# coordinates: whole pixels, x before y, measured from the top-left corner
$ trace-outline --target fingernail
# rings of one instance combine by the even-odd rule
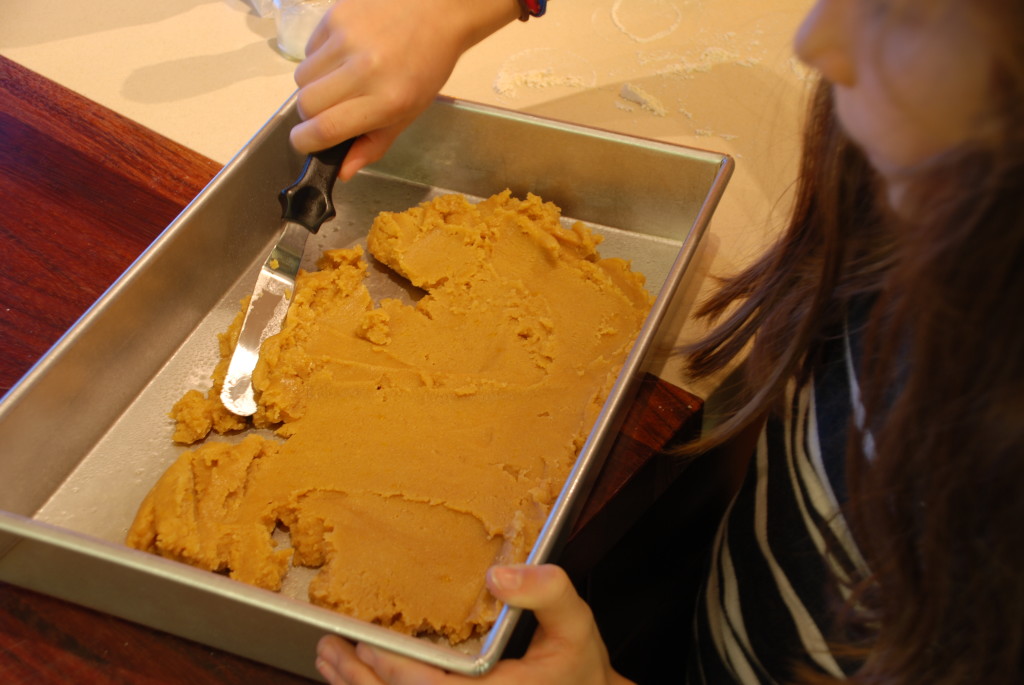
[[[336,671],[341,657],[340,652],[330,639],[325,638],[318,641],[316,652],[317,656],[316,665],[319,670],[321,662],[331,667],[331,669]]]
[[[522,569],[517,567],[497,566],[490,568],[488,572],[490,582],[496,589],[508,591],[513,591],[519,589],[522,585],[523,580],[522,575]]]
[[[324,658],[319,656],[314,663],[317,670],[326,681],[330,682],[334,682],[339,679],[339,675],[333,664]]]

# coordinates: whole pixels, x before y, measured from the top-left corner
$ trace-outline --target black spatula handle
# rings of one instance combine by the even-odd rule
[[[282,219],[302,225],[312,233],[316,233],[322,224],[335,216],[332,194],[334,185],[337,179],[340,167],[355,139],[353,138],[325,150],[309,155],[297,180],[281,192],[279,197],[282,207]]]

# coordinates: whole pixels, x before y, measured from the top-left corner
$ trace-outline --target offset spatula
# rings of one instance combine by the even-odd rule
[[[354,140],[350,139],[336,146],[309,156],[297,180],[279,194],[282,207],[282,234],[260,271],[244,319],[221,392],[221,400],[226,408],[237,415],[246,416],[254,414],[257,408],[252,385],[252,376],[263,340],[280,331],[294,291],[295,281],[308,235],[317,232],[323,223],[335,216],[332,194],[340,167]]]

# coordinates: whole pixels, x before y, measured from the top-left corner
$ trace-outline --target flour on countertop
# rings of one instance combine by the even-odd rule
[[[492,89],[501,96],[515,98],[523,88],[536,89],[560,88],[579,89],[593,87],[596,83],[596,75],[592,66],[588,61],[570,52],[552,49],[529,49],[516,54],[507,59],[497,74]]]
[[[741,76],[736,68],[769,68],[778,57],[763,40],[766,33],[760,23],[716,23],[725,9],[703,0],[601,0],[602,7],[594,7],[591,23],[603,41],[611,41],[607,50],[626,50],[626,54],[612,60],[601,51],[592,54],[590,43],[578,55],[564,49],[572,44],[559,42],[559,47],[523,50],[503,62],[492,85],[494,92],[506,99],[565,98],[568,103],[595,87],[607,99],[603,101],[622,114],[679,120],[679,134],[698,138],[715,137],[724,142],[750,138],[742,124],[733,115],[708,119],[709,84],[722,78],[759,79],[759,75]],[[800,66],[793,61],[784,64],[803,81]],[[555,92],[541,94],[541,89]],[[595,101],[592,93],[587,102]],[[727,4],[734,0],[718,0]]]
[[[516,73],[501,72],[496,79],[494,85],[495,92],[501,95],[510,96],[515,96],[519,88],[546,88],[558,86],[576,88],[580,88],[585,85],[580,78],[570,75],[559,75],[549,68]]]
[[[616,0],[611,9],[612,20],[617,28],[630,39],[640,43],[651,42],[672,34],[682,23],[682,13],[674,2],[663,0]]]
[[[662,117],[666,116],[668,111],[664,104],[655,96],[646,91],[638,85],[630,83],[625,83],[620,90],[619,95],[622,99],[638,104],[645,110]]]
[[[735,64],[743,66],[754,66],[761,62],[757,57],[742,57],[737,53],[721,47],[712,46],[705,49],[695,62],[683,58],[658,70],[658,75],[679,76],[689,78],[698,73],[708,73],[716,66],[728,64]]]

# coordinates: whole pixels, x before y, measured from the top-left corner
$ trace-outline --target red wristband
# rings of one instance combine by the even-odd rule
[[[519,0],[522,9],[520,17],[520,21],[526,21],[531,17],[538,17],[543,16],[546,11],[547,0]]]

